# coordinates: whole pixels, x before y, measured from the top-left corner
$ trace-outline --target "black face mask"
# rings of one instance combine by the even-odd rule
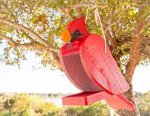
[[[82,36],[81,32],[79,30],[75,30],[75,31],[72,35],[71,42],[72,42],[81,36]]]

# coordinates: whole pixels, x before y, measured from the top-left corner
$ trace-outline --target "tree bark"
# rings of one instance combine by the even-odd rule
[[[130,52],[130,56],[129,61],[127,65],[125,77],[130,87],[130,90],[129,88],[128,92],[125,93],[125,95],[129,100],[133,101],[133,102],[135,105],[135,110],[133,111],[129,111],[131,112],[124,110],[120,110],[119,112],[120,116],[140,116],[140,114],[136,104],[134,101],[134,96],[133,91],[132,80],[135,69],[138,64],[139,60],[140,50],[140,46],[142,41],[142,37],[138,36],[140,37],[134,37],[132,43],[131,49]]]
[[[132,80],[135,69],[139,62],[140,51],[140,47],[142,42],[143,37],[142,36],[142,31],[144,27],[145,23],[145,19],[142,20],[137,24],[135,29],[136,29],[133,33],[132,42],[131,46],[129,59],[126,69],[125,77],[130,87],[130,88],[125,94],[125,96],[135,104],[135,110],[130,112],[129,111],[121,110],[119,112],[120,115],[123,116],[140,116],[140,114],[136,104],[134,101],[135,97],[133,93],[133,91]],[[139,11],[139,15],[143,9],[144,8],[140,8]]]

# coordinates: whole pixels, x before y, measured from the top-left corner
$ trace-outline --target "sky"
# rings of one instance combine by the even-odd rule
[[[37,67],[40,65],[39,62],[40,59],[35,57],[33,54],[28,54],[27,58],[28,60],[22,62],[21,65],[21,69],[18,69],[17,66],[6,66],[4,63],[0,62],[0,93],[61,93],[65,94],[70,93],[77,93],[81,91],[79,90],[72,85],[63,72],[56,70],[54,71],[47,68],[42,67],[41,69],[36,69],[35,71],[33,67]],[[133,80],[133,85],[134,91],[139,92],[145,92],[150,91],[150,65],[149,65],[145,67],[143,66],[138,66],[136,69]]]
[[[23,61],[22,60],[20,69],[16,66],[8,66],[1,62],[0,65],[0,93],[7,92],[20,93],[24,92],[29,93],[65,93],[63,94],[70,93],[75,93],[80,91],[74,87],[70,82],[62,71],[58,70],[53,71],[48,68],[43,67],[39,69],[38,68],[40,66],[40,58],[35,57],[35,55],[31,53],[30,52],[27,56],[27,60],[25,61]],[[33,68],[34,66],[35,68]],[[35,69],[36,67],[37,69]]]

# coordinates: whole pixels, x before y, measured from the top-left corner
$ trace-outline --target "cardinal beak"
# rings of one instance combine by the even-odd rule
[[[62,41],[67,42],[67,43],[71,41],[71,35],[68,29],[65,29],[62,33],[61,35]]]

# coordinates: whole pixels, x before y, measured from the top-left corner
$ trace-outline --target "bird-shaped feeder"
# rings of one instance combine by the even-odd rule
[[[105,100],[109,106],[115,109],[116,110],[123,109],[130,110],[128,111],[134,110],[134,104],[126,98],[123,94],[125,92],[129,89],[129,86],[124,77],[120,71],[115,60],[114,60],[108,46],[106,45],[105,47],[105,44],[104,39],[100,36],[96,34],[93,34],[89,33],[86,27],[85,23],[85,19],[86,18],[82,17],[72,21],[67,25],[67,29],[64,31],[62,39],[67,42],[60,50],[60,56],[59,54],[61,64],[64,71],[69,80],[73,83],[72,84],[83,92],[68,96],[63,97],[62,100],[64,105],[81,106],[87,105],[91,104],[100,100]],[[105,53],[105,49],[106,47],[106,51]]]

